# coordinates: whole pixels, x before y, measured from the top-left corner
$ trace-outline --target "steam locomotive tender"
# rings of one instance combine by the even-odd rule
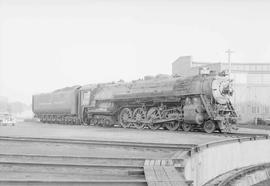
[[[175,130],[182,129],[188,131],[195,129],[201,129],[210,134],[216,130],[224,132],[230,132],[236,125],[237,115],[231,103],[230,98],[232,92],[229,79],[225,76],[209,75],[199,75],[187,78],[165,77],[161,76],[153,78],[145,78],[145,80],[139,80],[128,83],[123,82],[70,87],[58,90],[51,93],[41,94],[33,96],[33,111],[35,115],[41,122],[56,123],[97,125],[107,127],[119,125],[125,128],[134,127],[138,129],[149,128],[153,130],[164,128],[170,130]]]

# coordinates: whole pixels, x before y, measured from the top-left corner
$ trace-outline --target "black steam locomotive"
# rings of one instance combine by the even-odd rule
[[[138,129],[149,128],[153,130],[161,128],[171,130],[176,130],[181,129],[185,131],[196,130],[203,130],[208,133],[212,133],[216,130],[224,132],[229,132],[234,128],[237,119],[237,115],[231,103],[230,98],[232,92],[229,79],[225,76],[213,75],[199,75],[187,78],[171,77],[161,75],[154,77],[147,77],[142,80],[137,80],[129,83],[121,82],[115,83],[95,84],[83,86],[77,86],[60,89],[50,93],[34,95],[32,101],[33,110],[35,117],[39,118],[41,122],[52,123],[74,124],[97,125],[107,127],[119,125],[125,128],[134,127]]]

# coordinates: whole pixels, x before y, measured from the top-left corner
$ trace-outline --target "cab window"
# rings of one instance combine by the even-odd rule
[[[81,96],[81,104],[84,105],[88,105],[90,102],[90,91],[82,91]]]

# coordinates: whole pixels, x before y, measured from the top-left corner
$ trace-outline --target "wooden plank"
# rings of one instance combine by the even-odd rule
[[[167,166],[162,168],[164,169],[164,173],[165,171],[170,181],[184,181],[181,177],[179,172],[172,166]]]
[[[147,180],[147,185],[150,186],[157,186],[156,183],[156,181],[150,181],[148,182]]]
[[[155,160],[150,160],[150,161],[149,165],[152,166],[156,165],[155,164]]]
[[[145,166],[149,166],[150,164],[150,160],[145,160],[144,165]]]
[[[166,172],[164,170],[162,166],[154,166],[153,169],[154,167],[154,171],[156,175],[157,180],[160,181],[169,181],[169,179]]]
[[[157,166],[160,166],[161,164],[161,160],[155,160],[155,164],[153,165]]]
[[[188,184],[184,181],[172,181],[170,182],[171,186],[188,186]]]
[[[145,178],[147,182],[157,181],[156,175],[154,170],[152,166],[144,166],[144,170]]]
[[[170,182],[168,181],[158,181],[157,183],[156,181],[156,186],[171,186]]]
[[[183,159],[185,155],[186,157],[187,153],[186,151],[180,151],[176,153],[170,158],[173,159]]]

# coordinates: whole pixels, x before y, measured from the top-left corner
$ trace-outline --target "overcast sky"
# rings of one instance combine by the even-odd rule
[[[206,1],[198,0],[121,0],[30,0],[26,1],[0,0],[0,96],[7,96],[10,101],[22,101],[26,103],[31,103],[31,94],[51,91],[59,88],[78,84],[82,85],[91,83],[138,79],[146,75],[154,75],[160,73],[171,74],[171,63],[180,56],[187,55],[192,55],[194,60],[202,61],[225,62],[226,58],[225,50],[229,48],[235,51],[232,57],[233,62],[270,62],[270,1],[224,0],[225,1],[211,0]]]

